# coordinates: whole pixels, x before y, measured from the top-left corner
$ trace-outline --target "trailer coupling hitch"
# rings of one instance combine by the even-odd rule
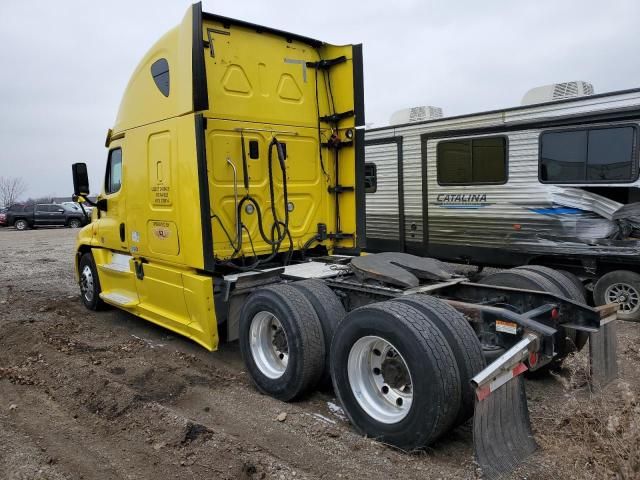
[[[536,450],[537,446],[532,434],[522,373],[529,368],[523,362],[529,357],[530,351],[536,350],[541,337],[534,333],[527,333],[522,339],[500,357],[470,380],[476,391],[475,409],[473,423],[473,437],[476,460],[487,478],[498,478],[502,475],[511,471],[519,465]]]

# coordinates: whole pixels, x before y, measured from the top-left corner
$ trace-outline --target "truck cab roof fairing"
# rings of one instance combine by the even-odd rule
[[[192,5],[187,11],[181,23],[161,37],[149,50],[140,62],[132,75],[123,95],[113,130],[114,134],[133,128],[168,118],[210,109],[204,56],[207,44],[202,37],[203,20],[219,21],[227,28],[233,25],[279,36],[291,41],[296,41],[304,43],[315,48],[323,46],[324,42],[315,39],[214,14],[203,12],[201,1]],[[155,85],[150,66],[163,58],[168,62],[171,81],[170,94],[165,98]]]
[[[124,92],[113,129],[114,134],[144,125],[193,112],[194,102],[192,79],[193,13],[196,9],[196,5],[187,11],[181,23],[163,35],[147,52],[134,71]],[[164,96],[155,83],[151,67],[155,62],[165,58],[168,64],[171,86],[169,96]]]

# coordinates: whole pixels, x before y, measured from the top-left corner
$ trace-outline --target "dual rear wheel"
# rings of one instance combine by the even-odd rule
[[[448,305],[435,298],[417,295],[394,300],[371,304],[352,311],[339,326],[331,345],[331,371],[335,392],[352,424],[362,433],[405,450],[411,450],[428,445],[457,424],[467,419],[473,412],[473,399],[469,379],[484,366],[479,343],[463,316],[453,309],[447,311]],[[465,342],[472,337],[475,344],[470,345],[475,354],[470,362],[466,362]],[[442,326],[454,324],[459,319],[467,330],[448,329]]]
[[[461,314],[440,300],[422,295],[414,295],[360,307],[346,315],[339,299],[323,282],[316,280],[263,287],[249,296],[240,316],[240,348],[247,369],[258,390],[285,401],[293,400],[330,378],[335,392],[351,422],[361,433],[407,450],[426,446],[451,428],[469,418],[473,411],[473,393],[468,380],[485,366],[481,348],[473,330]]]
[[[579,303],[586,303],[584,288],[579,288],[574,279],[568,275],[548,267],[533,265],[524,266],[498,272],[487,276],[482,279],[481,283],[489,285],[501,286],[547,292],[564,297]],[[557,334],[556,343],[558,347],[558,356],[556,360],[542,368],[540,373],[559,367],[562,359],[571,352],[582,350],[588,339],[588,333],[560,327]]]

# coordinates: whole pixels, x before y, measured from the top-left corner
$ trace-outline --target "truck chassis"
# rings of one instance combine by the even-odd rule
[[[385,253],[360,257],[328,256],[286,267],[224,276],[219,291],[229,308],[223,318],[228,340],[239,339],[244,360],[252,378],[259,390],[287,401],[305,393],[326,374],[323,358],[315,358],[315,368],[303,353],[296,360],[294,344],[307,341],[317,323],[304,323],[301,332],[288,327],[281,311],[263,306],[257,314],[251,300],[267,291],[276,294],[277,302],[296,300],[296,308],[316,313],[325,340],[324,348],[315,349],[315,357],[326,357],[334,390],[352,424],[363,434],[407,450],[424,447],[473,415],[474,447],[477,460],[486,476],[497,477],[514,468],[535,450],[521,374],[527,371],[541,372],[557,366],[567,355],[583,347],[589,337],[592,386],[602,387],[617,376],[615,332],[616,305],[593,308],[554,293],[474,283],[447,270],[439,261],[397,253]],[[288,390],[277,382],[284,377],[289,362],[302,364],[319,372],[310,383],[303,378],[284,380],[297,386]],[[333,302],[343,307],[344,318],[328,320],[326,308]],[[424,408],[417,419],[410,409]],[[583,341],[576,340],[576,334],[586,335]],[[437,393],[424,393],[425,386]]]

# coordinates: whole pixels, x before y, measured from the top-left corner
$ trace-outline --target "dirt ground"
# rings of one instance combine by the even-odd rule
[[[478,473],[473,461],[471,426],[464,424],[425,452],[403,453],[358,435],[344,418],[330,393],[316,393],[301,402],[286,404],[262,395],[252,387],[241,361],[237,344],[224,345],[219,352],[210,353],[189,341],[117,309],[98,313],[86,311],[80,302],[72,271],[75,230],[53,229],[20,232],[4,228],[0,230],[0,479],[192,479],[382,479],[477,478]],[[593,396],[585,386],[585,354],[570,359],[560,375],[526,383],[534,431],[540,447],[529,470],[518,474],[521,478],[640,478],[640,324],[618,322],[620,379],[603,394]],[[285,421],[275,418],[285,411]]]

